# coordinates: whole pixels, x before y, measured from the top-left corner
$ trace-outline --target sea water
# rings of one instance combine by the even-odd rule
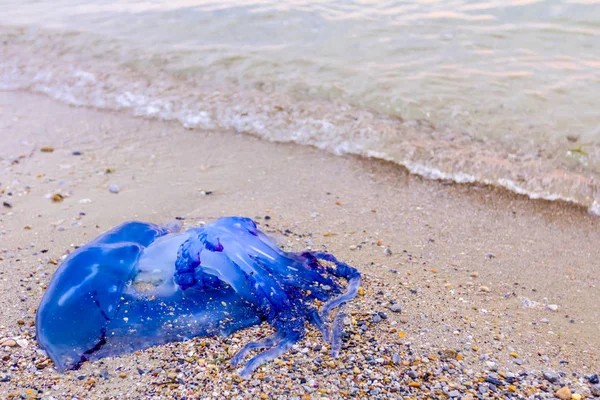
[[[535,198],[570,201],[587,207],[592,213],[600,214],[600,0],[414,0],[410,1],[270,0],[0,0],[0,90],[24,90],[44,94],[73,105],[118,110],[140,116],[177,121],[191,129],[226,129],[258,136],[266,140],[312,145],[337,154],[354,154],[385,159],[402,165],[412,172],[429,178],[499,186]]]

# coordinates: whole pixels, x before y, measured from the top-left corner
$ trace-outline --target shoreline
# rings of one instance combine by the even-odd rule
[[[27,347],[0,347],[1,379],[10,378],[0,386],[1,397],[37,387],[47,396],[110,396],[119,398],[187,396],[191,393],[221,396],[315,397],[344,398],[351,395],[428,397],[437,391],[444,397],[453,390],[475,397],[491,373],[505,383],[498,393],[543,393],[569,386],[573,392],[590,396],[592,387],[584,377],[600,372],[600,316],[597,236],[600,230],[597,219],[574,205],[528,199],[501,188],[431,181],[408,174],[406,169],[394,163],[351,156],[335,156],[307,146],[274,143],[230,132],[187,130],[176,123],[131,117],[122,113],[67,106],[43,96],[17,92],[0,92],[0,131],[4,140],[0,155],[0,201],[11,203],[0,211],[0,283],[0,339],[27,338]],[[83,365],[81,370],[59,375],[37,352],[30,325],[44,288],[65,251],[124,221],[136,219],[163,224],[182,216],[185,227],[234,213],[254,218],[288,250],[323,249],[359,268],[365,277],[365,296],[349,304],[355,324],[348,326],[354,345],[345,344],[339,360],[328,360],[326,346],[314,331],[297,348],[282,357],[283,364],[268,363],[248,381],[239,382],[226,359],[236,346],[270,330],[263,326],[240,332],[227,339],[196,339]],[[553,383],[543,379],[544,371],[566,372]],[[373,323],[372,312],[383,312],[388,319]],[[390,310],[390,299],[402,305],[399,314]],[[58,192],[64,197],[59,203],[48,198]],[[369,326],[364,333],[356,328],[361,320]],[[109,193],[109,185],[118,185],[119,193]],[[39,152],[43,146],[52,146],[53,152]],[[224,360],[211,364],[213,354]],[[187,361],[189,351],[195,353],[193,362]]]
[[[593,142],[584,142],[574,137],[529,143],[527,133],[505,132],[497,137],[480,136],[477,130],[463,130],[450,121],[434,123],[417,116],[405,119],[403,115],[390,114],[376,108],[359,106],[345,100],[294,94],[285,90],[279,91],[273,87],[262,90],[263,81],[227,79],[221,68],[208,67],[191,74],[178,72],[171,58],[124,41],[117,46],[102,35],[75,31],[70,35],[42,27],[40,32],[22,27],[0,27],[0,36],[4,37],[5,63],[0,65],[0,87],[46,95],[67,104],[96,108],[102,110],[123,111],[133,115],[178,122],[186,128],[215,131],[228,130],[246,133],[272,142],[291,142],[314,146],[335,154],[352,154],[392,161],[407,168],[411,173],[433,179],[448,179],[458,183],[489,184],[534,198],[568,201],[583,206],[592,214],[600,214],[600,182],[597,175],[600,146]],[[144,59],[156,59],[151,63],[143,63]]]

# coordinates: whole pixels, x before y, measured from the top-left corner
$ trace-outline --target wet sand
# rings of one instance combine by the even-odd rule
[[[312,148],[288,144],[274,144],[236,133],[186,130],[177,124],[67,106],[34,94],[0,92],[0,243],[0,397],[85,398],[260,397],[264,398],[429,397],[496,398],[520,395],[553,397],[564,386],[589,398],[595,390],[591,375],[600,373],[600,328],[599,219],[574,206],[529,199],[486,187],[452,185],[415,178],[394,165],[351,157],[337,157]],[[330,360],[327,346],[314,330],[290,353],[258,370],[248,382],[239,379],[227,361],[240,345],[270,332],[267,325],[240,332],[229,338],[196,339],[83,365],[80,370],[60,374],[36,347],[34,322],[35,310],[62,256],[121,222],[134,219],[163,224],[182,217],[186,228],[227,215],[252,216],[288,250],[324,249],[355,266],[364,274],[364,295],[349,305],[348,338],[339,360]],[[401,312],[392,311],[393,301],[401,306]],[[110,193],[109,185],[118,185],[118,193]],[[51,200],[58,193],[62,201]]]

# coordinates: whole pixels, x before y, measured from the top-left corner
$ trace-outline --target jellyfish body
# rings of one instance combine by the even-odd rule
[[[261,341],[248,343],[232,358],[232,365],[238,366],[251,350],[267,349],[247,362],[239,373],[246,378],[260,365],[282,354],[303,337],[306,323],[314,324],[332,346],[334,357],[340,352],[343,313],[339,313],[330,326],[327,318],[330,311],[356,296],[361,279],[358,271],[328,254],[319,252],[289,253],[283,251],[248,218],[226,217],[201,227],[179,232],[153,224],[134,222],[122,224],[72,253],[57,270],[43,298],[37,313],[37,338],[59,370],[76,368],[84,361],[131,352],[152,346],[199,336],[228,335],[237,330],[267,321],[277,332]],[[315,299],[323,303],[319,311],[315,305]]]

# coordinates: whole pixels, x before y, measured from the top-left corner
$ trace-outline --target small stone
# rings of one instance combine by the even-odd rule
[[[572,394],[572,395],[571,399],[574,400],[580,400],[582,399],[582,395],[580,394]]]
[[[81,156],[82,154],[82,152],[78,151],[73,151],[72,154],[74,156]]]
[[[479,277],[479,273],[478,272],[474,272],[469,275],[473,278],[477,278]]]
[[[120,372],[119,375],[120,378],[126,378],[127,375],[126,372]]]
[[[40,148],[40,151],[43,152],[48,153],[52,153],[54,150],[54,148],[50,146],[44,146]]]
[[[173,381],[177,379],[177,373],[173,372],[169,372],[167,375],[167,377],[168,379]]]
[[[448,397],[455,398],[460,396],[460,392],[457,390],[453,390],[448,393]]]
[[[357,248],[357,246],[355,245],[350,245],[349,248],[351,250],[356,250]]]
[[[407,385],[410,387],[414,388],[418,388],[422,385],[418,382],[411,382]]]
[[[548,309],[552,311],[557,311],[559,307],[558,306],[558,305],[553,304],[549,304],[548,306],[547,304],[547,309]]]
[[[392,254],[392,252],[390,248],[386,248],[385,250],[385,254],[388,256],[391,256]]]
[[[364,296],[365,292],[363,288],[364,287],[359,287],[358,291],[358,295],[360,296]]]
[[[486,286],[480,286],[479,289],[480,292],[490,292],[490,288]]]
[[[8,202],[4,201],[3,204],[4,207],[8,208],[12,208],[12,205]]]
[[[61,202],[64,200],[64,196],[58,193],[56,193],[51,197],[52,201],[56,203]]]
[[[0,343],[0,347],[15,347],[17,344],[16,340],[8,339]]]
[[[596,384],[600,383],[600,379],[598,375],[599,374],[595,374],[588,377],[588,381],[592,384]]]
[[[559,379],[559,375],[553,372],[549,371],[543,371],[543,377],[548,381],[552,383],[556,383]]]
[[[571,400],[572,396],[570,389],[566,386],[563,387],[557,391],[556,390],[555,396],[560,399],[563,400]]]
[[[402,307],[398,303],[394,303],[390,308],[392,312],[398,313],[402,311]]]
[[[372,321],[373,323],[377,323],[381,322],[382,318],[377,314],[372,317]]]
[[[18,339],[20,340],[16,340],[17,345],[22,348],[27,348],[29,343],[27,339]]]
[[[110,193],[114,193],[115,194],[119,193],[120,190],[118,185],[112,184],[114,185],[110,185],[108,189]]]
[[[353,369],[353,373],[355,374],[359,374],[361,371],[358,367],[354,367]]]
[[[600,384],[596,384],[591,387],[591,391],[592,395],[596,396],[600,396]]]
[[[503,382],[498,379],[491,376],[489,376],[485,378],[485,382],[489,383],[495,386],[503,386],[504,384]]]

